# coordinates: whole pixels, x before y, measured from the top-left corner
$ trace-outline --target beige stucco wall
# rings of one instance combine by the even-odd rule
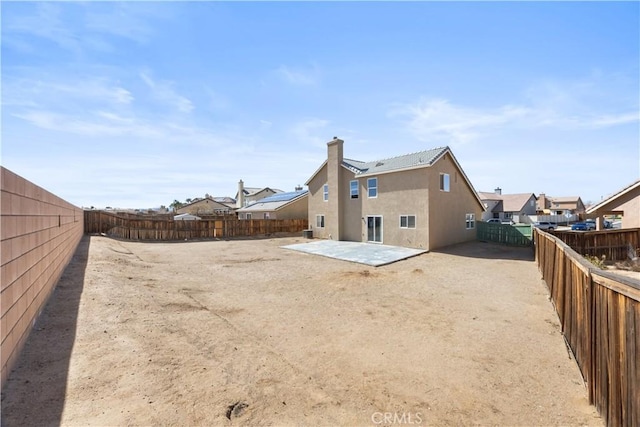
[[[83,235],[84,223],[83,211],[49,192],[2,167],[1,172],[1,231],[1,292],[0,296],[1,316],[1,336],[2,384],[6,380],[11,369],[15,363],[34,323],[75,251]]]
[[[328,202],[323,201],[323,186],[327,181],[327,166],[325,163],[315,176],[308,183],[309,196],[308,201],[308,213],[309,229],[313,229],[313,237],[325,239],[328,238],[330,232],[327,227],[323,228],[318,228],[316,224],[316,215],[320,214],[325,215],[325,225],[327,220],[328,206]]]
[[[478,202],[473,190],[467,183],[453,161],[448,152],[443,158],[430,168],[429,179],[430,196],[429,217],[429,249],[434,249],[458,243],[476,239],[476,229],[466,230],[465,218],[467,213],[474,213],[476,222],[480,219],[483,211],[482,205]],[[448,173],[450,177],[450,192],[444,192],[439,190],[440,173]]]
[[[601,207],[595,214],[604,215],[611,212],[617,213],[622,212],[622,228],[640,228],[640,186],[618,197]]]
[[[361,221],[362,241],[367,241],[367,231],[366,216],[383,215],[382,233],[382,244],[429,249],[429,215],[428,208],[429,200],[428,177],[428,168],[421,168],[360,178],[362,201],[362,216],[366,219]],[[400,215],[416,215],[416,229],[400,229]],[[367,178],[377,178],[378,194],[376,198],[369,198],[367,192]]]

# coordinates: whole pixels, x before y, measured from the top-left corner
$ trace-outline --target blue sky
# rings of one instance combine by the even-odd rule
[[[345,157],[368,161],[449,145],[477,191],[491,191],[499,185],[504,193],[543,192],[551,196],[581,196],[583,200],[596,202],[640,177],[640,11],[638,2],[488,3],[464,2],[242,2],[2,2],[2,165],[78,206],[151,207],[205,195],[235,196],[239,178],[249,187],[271,187],[289,191],[304,183],[326,158],[326,143],[335,135],[345,140]]]

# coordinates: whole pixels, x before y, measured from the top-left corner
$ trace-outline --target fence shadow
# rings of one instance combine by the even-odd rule
[[[457,256],[474,258],[504,260],[516,260],[529,261],[533,262],[535,259],[535,253],[533,247],[509,246],[500,243],[477,241],[467,242],[436,249],[430,252],[449,254]]]
[[[1,423],[3,427],[33,425],[60,425],[62,413],[64,407],[71,353],[73,349],[76,333],[79,305],[82,294],[90,244],[90,236],[83,236],[69,264],[64,271],[43,311],[37,320],[13,369],[2,392]]]

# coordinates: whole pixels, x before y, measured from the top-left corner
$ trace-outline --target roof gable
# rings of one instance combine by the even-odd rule
[[[600,202],[590,207],[586,211],[586,213],[593,213],[599,209],[632,191],[636,189],[640,188],[640,179],[625,187],[619,191],[609,196]]]

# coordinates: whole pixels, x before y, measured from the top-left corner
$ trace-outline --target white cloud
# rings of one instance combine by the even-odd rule
[[[423,98],[415,103],[396,108],[389,115],[394,116],[406,117],[408,126],[411,131],[422,139],[439,140],[462,143],[468,142],[489,129],[519,120],[530,113],[527,108],[507,105],[496,109],[484,110],[454,105],[443,99],[427,99]]]
[[[159,100],[165,102],[180,111],[186,113],[190,113],[194,108],[193,103],[187,98],[177,93],[173,88],[173,83],[166,81],[154,81],[146,72],[140,72],[140,77],[151,90],[154,97]]]
[[[302,68],[293,68],[283,65],[282,65],[276,70],[276,74],[278,75],[287,82],[293,85],[302,86],[314,85],[318,83],[320,78],[320,73],[317,67],[315,66],[306,69]]]
[[[330,122],[327,120],[316,118],[310,118],[294,124],[290,127],[289,132],[295,139],[296,145],[308,144],[313,146],[324,147],[324,144],[331,138],[327,136],[325,129]]]

